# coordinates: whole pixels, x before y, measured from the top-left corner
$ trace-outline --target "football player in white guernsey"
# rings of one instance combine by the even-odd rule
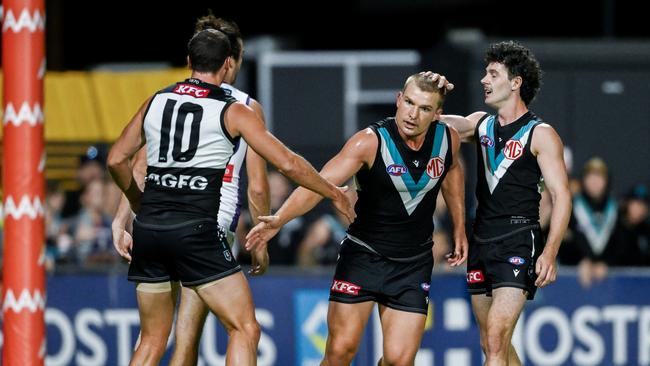
[[[220,225],[228,231],[228,242],[232,245],[235,237],[234,232],[239,219],[241,204],[240,188],[241,170],[245,160],[248,180],[247,193],[251,219],[256,225],[258,216],[269,214],[269,186],[266,174],[266,162],[248,146],[246,142],[240,139],[235,152],[229,161],[222,183],[218,220]],[[203,326],[209,310],[194,290],[182,287],[181,295],[176,319],[174,348],[169,365],[198,364],[198,348]],[[246,93],[233,86],[243,63],[244,50],[242,37],[238,26],[235,22],[216,17],[211,13],[198,19],[195,26],[195,33],[207,29],[216,29],[225,33],[231,43],[231,65],[220,87],[228,91],[238,101],[251,107],[264,120],[263,110],[260,104]],[[112,225],[114,246],[121,256],[130,261],[130,249],[132,245],[131,231],[133,215],[126,198],[124,194]],[[265,274],[269,261],[267,247],[261,247],[252,253],[252,267],[249,274],[260,275]],[[146,171],[146,146],[134,157],[133,168],[135,179],[143,184]]]
[[[358,217],[351,225],[339,251],[340,255],[330,292],[327,321],[328,335],[322,365],[350,365],[358,349],[366,325],[374,305],[378,304],[383,336],[383,355],[378,365],[412,365],[420,345],[427,315],[429,286],[433,264],[432,251],[433,215],[437,193],[440,188],[447,204],[454,228],[454,252],[447,259],[451,266],[460,266],[467,258],[467,241],[465,233],[464,182],[462,169],[458,159],[460,140],[457,132],[438,121],[446,90],[453,88],[443,76],[434,81],[420,73],[410,76],[397,96],[395,116],[374,124],[352,136],[339,153],[324,166],[320,174],[333,182],[345,182],[353,176],[361,185],[357,190],[359,197],[355,207]],[[250,231],[246,247],[251,248],[264,243],[274,236],[284,224],[314,207],[322,198],[305,189],[297,188],[274,216],[261,217],[262,222]],[[406,160],[409,156],[420,160]]]
[[[155,242],[158,231],[173,234],[181,233],[178,225],[156,224],[156,217],[168,217],[174,222],[185,217],[196,217],[199,212],[207,212],[203,197],[218,204],[219,192],[208,193],[215,183],[201,175],[192,175],[195,170],[217,177],[223,177],[236,140],[240,135],[257,152],[295,182],[332,199],[335,206],[352,220],[355,215],[350,203],[344,193],[345,188],[338,188],[322,178],[308,162],[289,150],[266,130],[260,117],[253,109],[233,100],[225,91],[216,86],[222,83],[232,63],[229,56],[231,43],[222,31],[206,30],[195,34],[188,45],[192,78],[158,93],[144,103],[113,146],[109,155],[108,163],[111,174],[128,199],[133,210],[140,214],[147,212],[144,218],[136,217],[141,243],[136,232],[128,279],[137,282],[137,295],[141,324],[141,339],[130,364],[144,365],[157,364],[164,353],[173,318],[175,303],[175,294],[169,281],[177,275],[183,284],[191,284],[192,288],[224,325],[230,335],[226,358],[226,364],[254,365],[256,361],[256,349],[259,338],[259,326],[255,319],[252,298],[245,278],[237,265],[222,273],[206,273],[204,268],[195,269],[175,256],[166,256],[163,263],[157,260],[161,253],[155,253],[157,247],[180,251],[182,258],[195,259],[192,254],[184,250],[184,241],[175,242],[163,234],[160,244]],[[169,153],[169,127],[167,113],[176,104],[175,100],[194,100],[181,104],[182,112],[193,115],[192,129],[187,150],[175,144],[184,141],[174,135],[173,152]],[[133,176],[129,161],[147,143],[148,178],[144,195]],[[216,233],[216,241],[188,242],[187,245],[224,246],[223,258],[217,253],[208,252],[208,269],[218,268],[218,261],[233,266],[225,236]],[[204,124],[206,132],[199,132],[203,115],[217,120]],[[203,223],[197,225],[195,230],[206,230]],[[196,139],[201,139],[201,133],[207,137],[199,144]],[[167,94],[169,98],[163,109],[162,103]],[[176,127],[184,121],[179,118]],[[214,102],[202,98],[211,98]],[[196,219],[187,222],[196,223]]]
[[[571,198],[563,156],[563,145],[559,136],[551,126],[540,122],[528,109],[528,105],[534,98],[540,86],[541,68],[530,50],[514,41],[492,44],[487,51],[485,76],[480,80],[484,90],[485,104],[496,110],[496,115],[490,116],[485,112],[475,112],[466,117],[449,115],[442,116],[442,120],[457,128],[464,142],[474,142],[481,151],[489,151],[493,156],[481,153],[478,157],[483,163],[479,165],[477,192],[478,200],[474,237],[480,236],[481,241],[471,240],[467,282],[472,299],[472,307],[480,329],[481,347],[486,356],[486,365],[521,365],[521,361],[511,343],[514,328],[527,299],[532,299],[536,287],[543,287],[555,281],[557,272],[556,257],[570,218]],[[549,233],[544,246],[540,239],[538,219],[539,213],[538,175],[542,174],[546,188],[550,193],[553,203]],[[493,258],[480,248],[488,246],[499,242],[500,252],[512,253],[505,245],[517,245],[524,248],[524,254],[509,254],[501,258]],[[509,138],[486,130],[486,125],[491,126],[493,131],[505,130],[523,124],[518,133]],[[494,148],[503,144],[502,150],[495,159]],[[514,234],[525,228],[523,240]],[[537,244],[544,249],[536,250]],[[505,226],[496,224],[505,221]],[[521,268],[526,273],[519,275]],[[523,283],[526,277],[531,278]]]

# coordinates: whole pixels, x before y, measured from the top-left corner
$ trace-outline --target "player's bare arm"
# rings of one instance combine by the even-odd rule
[[[252,222],[256,225],[259,221],[257,217],[270,214],[270,205],[269,186],[267,176],[267,172],[266,161],[251,148],[249,146],[246,156],[246,166],[248,181],[248,191],[247,191],[249,206]],[[261,105],[256,101],[252,99],[250,106],[264,122],[264,114]]]
[[[554,281],[557,275],[556,258],[560,245],[569,221],[572,205],[563,155],[563,145],[559,136],[552,127],[546,124],[541,124],[535,130],[531,144],[531,150],[536,156],[546,187],[550,194],[553,203],[549,233],[545,248],[538,260],[536,266],[536,271],[538,278],[535,285],[539,287],[543,287]]]
[[[134,214],[125,195],[122,193],[119,205],[112,223],[113,244],[118,254],[130,262],[131,258],[129,251],[132,247],[133,242],[131,234]],[[147,166],[146,161],[146,145],[138,151],[133,159],[133,176],[140,189],[144,191],[144,181]]]
[[[352,222],[355,216],[354,210],[348,198],[341,189],[324,179],[305,159],[294,153],[266,130],[262,121],[251,108],[239,103],[235,103],[225,112],[225,120],[226,128],[232,136],[242,136],[252,148],[266,160],[278,168],[280,172],[300,185],[308,188],[325,197],[332,199],[334,206],[346,216]]]
[[[448,124],[458,131],[462,142],[471,142],[474,140],[475,136],[476,127],[481,118],[487,113],[480,111],[479,112],[475,112],[465,117],[457,115],[442,115],[440,120]]]
[[[330,182],[339,185],[347,181],[363,167],[371,167],[374,161],[378,144],[377,138],[374,132],[369,128],[354,134],[346,143],[340,152],[329,161],[321,171],[321,175]],[[247,236],[246,248],[249,249],[272,238],[282,226],[294,218],[304,214],[316,206],[322,197],[304,188],[297,188],[284,203],[275,216],[261,217],[262,222],[252,229]]]
[[[247,147],[246,166],[248,181],[248,187],[247,191],[249,210],[253,224],[256,225],[259,221],[258,217],[269,215],[270,211],[270,203],[269,186],[267,176],[266,161],[251,148]],[[262,275],[266,272],[269,264],[269,257],[267,247],[262,245],[253,250],[250,274],[255,276]],[[264,115],[262,107],[254,98],[249,105],[257,114],[264,122]]]
[[[107,161],[109,171],[118,186],[128,199],[134,211],[138,211],[142,192],[133,176],[129,161],[146,142],[143,132],[144,112],[151,99],[149,97],[142,105],[110,150]]]
[[[441,191],[445,200],[449,213],[453,223],[453,229],[454,249],[447,259],[450,266],[458,266],[466,261],[468,254],[468,243],[465,232],[465,214],[464,191],[464,175],[462,167],[459,161],[459,156],[460,138],[458,132],[453,128],[449,128],[452,142],[452,163],[449,170],[442,183],[441,187]]]

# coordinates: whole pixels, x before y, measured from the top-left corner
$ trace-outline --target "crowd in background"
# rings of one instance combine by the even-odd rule
[[[583,286],[588,287],[606,277],[610,266],[650,266],[650,222],[648,212],[650,197],[647,186],[640,184],[631,187],[623,197],[617,197],[612,193],[610,172],[605,162],[597,157],[590,159],[576,175],[572,174],[572,160],[568,149],[565,158],[571,179],[570,186],[574,198],[571,222],[558,257],[561,265],[577,266],[579,280]],[[83,156],[77,171],[78,190],[64,191],[58,181],[48,181],[44,207],[45,211],[47,270],[52,271],[58,268],[104,269],[108,266],[125,265],[114,249],[112,243],[111,222],[120,199],[120,191],[108,176],[101,156]],[[272,266],[293,266],[308,267],[334,264],[337,259],[339,244],[343,238],[349,222],[327,203],[322,203],[317,209],[288,223],[268,245]],[[451,249],[449,231],[451,225],[442,195],[440,195],[435,216],[434,253],[437,269],[444,269],[443,255]],[[295,186],[277,171],[270,171],[268,176],[272,211],[277,210],[292,191]],[[251,226],[251,220],[244,203],[234,251],[242,264],[251,263],[247,253],[239,248]],[[540,224],[547,230],[550,220],[551,199],[541,183]],[[356,195],[355,189],[350,189],[349,194]]]

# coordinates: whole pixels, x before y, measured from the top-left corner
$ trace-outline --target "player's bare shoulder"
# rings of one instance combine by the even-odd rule
[[[360,131],[359,131],[349,138],[341,152],[343,154],[348,155],[348,157],[352,157],[362,162],[369,167],[373,164],[379,144],[379,139],[376,133],[372,128],[369,127]]]
[[[562,141],[559,135],[551,125],[547,123],[541,123],[535,127],[531,143],[531,150],[534,155],[538,155],[540,151],[547,149],[553,150],[562,149],[563,145]]]

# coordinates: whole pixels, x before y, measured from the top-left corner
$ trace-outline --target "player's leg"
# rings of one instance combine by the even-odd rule
[[[182,287],[180,301],[177,313],[175,332],[175,345],[169,366],[196,365],[198,362],[198,351],[199,343],[205,321],[209,310],[203,301],[193,289]]]
[[[228,333],[229,337],[226,358],[226,365],[255,365],[256,359],[256,352],[260,334],[260,329],[255,317],[251,291],[239,265],[234,258],[226,239],[226,232],[213,222],[205,221],[188,226],[179,232],[179,243],[175,248],[175,268],[184,286],[193,289],[209,308],[219,319]]]
[[[226,355],[226,365],[256,365],[257,347],[260,336],[260,327],[255,317],[255,310],[251,292],[246,277],[239,271],[233,274],[197,287],[197,293],[210,309],[219,319],[229,335],[229,340]]]
[[[488,315],[492,302],[492,298],[487,296],[486,294],[476,294],[471,296],[471,300],[473,312],[476,320],[479,327],[480,335],[480,342],[481,348],[484,354],[487,355],[487,323]]]
[[[130,365],[157,365],[165,352],[168,339],[172,325],[177,289],[172,287],[169,282],[151,284],[147,283],[139,283],[136,288],[141,330],[140,335],[140,341],[136,348],[130,363]]]
[[[355,303],[346,303],[331,301],[329,303],[327,320],[328,326],[328,334],[324,358],[320,365],[329,366],[350,365],[357,352],[367,322],[374,306],[374,302],[370,301]]]
[[[419,348],[424,330],[426,318],[426,314],[405,311],[393,309],[383,305],[379,305],[379,310],[382,328],[383,338],[383,356],[379,363],[382,366],[402,366],[413,365],[415,360],[416,354]]]
[[[321,364],[330,366],[349,365],[357,352],[366,325],[375,303],[377,293],[380,289],[382,284],[382,275],[385,271],[380,256],[346,238],[339,249],[339,257],[330,291],[328,313],[328,334],[324,359]]]
[[[497,288],[492,290],[493,298],[488,314],[487,319],[486,347],[487,349],[486,358],[487,356],[486,365],[491,366],[496,366],[507,365],[511,358],[517,363],[519,360],[511,344],[512,335],[517,321],[525,303],[526,299],[524,291],[520,288],[508,287]]]

